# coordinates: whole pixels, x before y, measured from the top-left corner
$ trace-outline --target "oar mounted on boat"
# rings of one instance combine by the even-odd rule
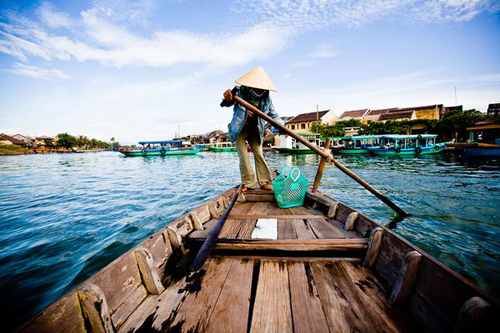
[[[233,100],[252,112],[265,120],[282,133],[285,133],[304,145],[322,157],[328,162],[333,164],[343,172],[360,184],[400,215],[405,216],[410,215],[407,213],[380,192],[374,188],[353,172],[342,164],[333,158],[331,154],[323,150],[284,126],[260,110],[233,93]],[[236,87],[232,89],[235,92]]]

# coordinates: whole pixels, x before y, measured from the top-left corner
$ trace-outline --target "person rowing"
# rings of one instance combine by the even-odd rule
[[[228,89],[223,94],[224,99],[221,104],[222,107],[229,107],[233,106],[233,117],[231,121],[228,125],[228,129],[230,140],[236,144],[239,157],[239,162],[241,178],[243,185],[241,191],[244,192],[251,188],[256,188],[259,184],[262,189],[268,190],[272,190],[271,184],[272,178],[270,170],[263,156],[263,139],[265,132],[265,123],[264,119],[258,117],[241,105],[233,101],[233,95],[236,95],[262,111],[266,114],[280,123],[284,123],[274,108],[269,92],[277,90],[267,74],[262,67],[257,67],[244,75],[235,81],[239,85],[232,90]],[[256,172],[251,168],[246,142],[251,148],[254,155]]]

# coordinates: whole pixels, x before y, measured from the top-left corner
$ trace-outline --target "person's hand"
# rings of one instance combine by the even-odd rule
[[[232,101],[233,98],[232,93],[230,89],[227,90],[223,93],[224,99],[228,101]]]
[[[254,113],[250,110],[248,108],[248,115],[249,117],[253,117],[254,115]]]

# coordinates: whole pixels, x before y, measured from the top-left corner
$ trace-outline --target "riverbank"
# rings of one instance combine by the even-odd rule
[[[41,154],[41,155],[48,154],[61,154],[84,153],[90,153],[103,152],[108,150],[103,149],[83,150],[77,150],[61,148],[39,149],[30,149],[15,145],[0,145],[0,156],[13,156],[18,155]]]
[[[12,327],[26,320],[134,246],[181,215],[239,182],[238,155],[234,153],[205,153],[187,157],[160,157],[126,158],[117,153],[106,152],[95,154],[53,154],[45,156],[31,155],[22,158],[5,156],[0,158],[0,190],[3,200],[0,206],[0,290],[1,304],[10,304],[3,312],[9,320],[6,327]],[[500,233],[500,208],[494,199],[500,192],[500,164],[487,161],[460,160],[452,155],[407,157],[335,156],[338,160],[413,215],[402,220],[395,218],[393,212],[363,188],[333,167],[326,166],[320,190],[360,211],[393,230],[490,293],[500,296],[500,248],[497,240]],[[311,183],[314,178],[319,160],[317,155],[286,155],[264,152],[272,171],[286,165],[298,166]]]

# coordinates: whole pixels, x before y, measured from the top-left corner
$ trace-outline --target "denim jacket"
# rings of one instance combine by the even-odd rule
[[[228,125],[228,131],[231,142],[235,142],[237,137],[242,130],[246,122],[248,115],[247,109],[243,106],[232,101],[223,100],[221,106],[229,107],[234,105],[233,112],[233,117],[231,121]],[[275,110],[271,99],[267,92],[265,99],[261,104],[260,110],[269,116],[282,124],[283,122],[278,114]],[[265,133],[264,132],[265,120],[259,117],[258,122],[258,127],[261,141]],[[242,98],[241,89],[247,88],[243,86],[237,91],[237,95]]]

